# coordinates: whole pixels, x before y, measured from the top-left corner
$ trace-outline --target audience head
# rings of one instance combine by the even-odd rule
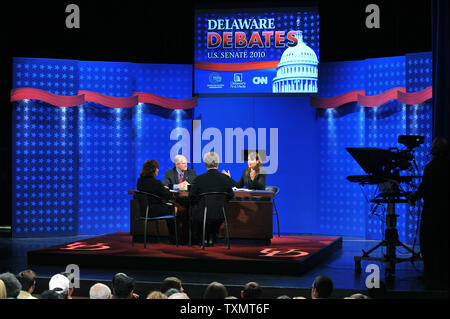
[[[64,298],[61,294],[56,291],[52,290],[46,290],[39,295],[39,299],[64,299]]]
[[[181,292],[178,289],[174,288],[169,288],[168,290],[163,293],[168,297],[169,297],[173,294]]]
[[[70,284],[70,280],[64,275],[60,274],[56,274],[50,279],[49,284],[49,290],[52,290],[58,293],[62,296],[62,299],[66,299],[69,295]]]
[[[207,169],[218,169],[219,163],[219,157],[217,153],[213,152],[207,152],[204,157],[204,162]]]
[[[290,299],[292,298],[287,295],[281,295],[276,298],[278,299]]]
[[[164,293],[171,288],[177,289],[180,292],[184,292],[181,281],[179,278],[175,277],[168,277],[163,280],[163,281],[160,288],[160,291]]]
[[[145,177],[155,177],[158,175],[159,169],[159,164],[156,160],[152,159],[153,160],[148,160],[144,162],[141,172],[140,171],[140,176]]]
[[[18,281],[21,283],[23,292],[24,291],[26,291],[31,294],[34,291],[36,283],[36,275],[34,271],[30,270],[25,270],[21,272],[20,272],[17,277]]]
[[[90,289],[89,293],[90,299],[112,299],[112,296],[111,291],[109,287],[101,283],[95,283]]]
[[[262,289],[260,285],[258,283],[254,282],[250,282],[245,285],[243,290],[241,292],[241,297],[244,299],[258,299],[262,297]]]
[[[0,279],[0,299],[6,299],[7,297],[6,287],[3,281],[3,280]]]
[[[203,299],[225,299],[228,295],[228,293],[226,287],[222,284],[218,282],[214,281],[215,282],[210,283],[205,290],[203,297]]]
[[[71,299],[71,296],[74,290],[74,287],[71,285],[72,281],[71,283],[72,277],[71,278],[72,274],[73,273],[67,272],[61,272],[60,274],[68,278],[69,280],[69,288],[67,292],[67,298],[70,299]]]
[[[133,298],[133,294],[135,287],[135,282],[134,278],[130,277],[123,273],[118,273],[113,277],[112,282],[113,293],[116,298],[121,299],[129,299]]]
[[[170,299],[190,299],[187,295],[186,293],[179,292],[177,293],[172,294],[167,298]]]
[[[331,279],[329,277],[325,276],[320,276],[316,277],[312,285],[311,297],[314,299],[323,298],[329,298],[333,290],[333,283]]]
[[[151,291],[153,292],[149,293],[146,299],[168,299],[167,295],[166,295],[160,291]]]
[[[343,298],[345,299],[370,299],[369,297],[365,295],[360,293],[355,293],[357,294],[354,294],[348,297]]]
[[[185,156],[178,154],[180,155],[176,155],[173,160],[176,167],[179,171],[186,171],[187,169],[187,160]]]
[[[19,294],[21,289],[22,289],[22,285],[21,284],[14,274],[13,274],[9,272],[5,272],[7,273],[0,274],[0,280],[2,280],[5,286],[6,290],[6,294],[7,298],[9,298],[16,299]]]

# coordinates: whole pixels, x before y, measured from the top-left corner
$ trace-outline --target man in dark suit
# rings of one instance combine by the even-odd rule
[[[196,172],[192,169],[187,168],[187,159],[182,155],[175,155],[174,161],[175,167],[166,171],[163,181],[163,185],[167,186],[171,189],[175,189],[187,190],[187,186],[193,183],[196,177]]]
[[[193,203],[192,211],[193,231],[194,238],[201,242],[202,231],[204,210],[206,203],[205,197],[199,197],[200,194],[211,192],[223,192],[227,193],[225,201],[229,201],[234,195],[232,188],[233,182],[230,177],[218,171],[219,157],[215,152],[209,152],[204,157],[204,162],[207,169],[207,172],[198,176],[195,180],[189,192],[189,198]],[[223,220],[223,214],[222,209],[224,202],[223,196],[217,195],[208,196],[206,236],[208,245],[213,245],[217,237],[218,231]],[[225,210],[228,215],[228,206],[225,202]]]
[[[187,190],[189,185],[193,183],[196,177],[196,172],[192,169],[187,168],[187,159],[182,155],[176,155],[174,158],[175,167],[166,171],[162,183],[165,187],[170,189],[177,190]],[[188,240],[188,216],[189,202],[187,199],[177,198],[178,210],[177,220],[179,229],[178,228],[181,243],[186,243]]]
[[[410,196],[409,203],[413,206],[417,200],[423,198],[423,207],[420,222],[420,247],[423,259],[424,271],[424,279],[429,289],[443,290],[448,289],[449,279],[449,237],[448,233],[449,213],[449,147],[448,142],[445,138],[437,137],[433,141],[430,154],[434,157],[425,167],[422,181],[417,191]]]

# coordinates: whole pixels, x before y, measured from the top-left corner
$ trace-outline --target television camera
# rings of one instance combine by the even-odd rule
[[[407,183],[420,176],[404,175],[400,175],[401,171],[411,170],[417,167],[414,155],[414,149],[424,143],[424,137],[413,135],[399,135],[398,142],[407,148],[402,150],[396,147],[387,149],[375,148],[346,148],[349,153],[368,175],[358,175],[348,176],[347,179],[352,182],[357,182],[362,185],[369,184],[377,184],[381,192],[369,201],[376,204],[375,208],[382,204],[387,204],[386,226],[384,240],[367,252],[363,250],[363,256],[355,256],[355,272],[361,272],[361,260],[375,260],[387,263],[385,269],[386,278],[391,278],[395,270],[395,264],[400,262],[409,261],[420,259],[420,255],[399,241],[398,232],[396,228],[398,215],[395,212],[395,204],[403,203],[407,203],[410,193],[402,190],[401,183]],[[408,258],[400,258],[396,256],[396,246],[401,246],[413,255]],[[382,257],[371,257],[368,255],[381,246],[386,246],[386,254]]]

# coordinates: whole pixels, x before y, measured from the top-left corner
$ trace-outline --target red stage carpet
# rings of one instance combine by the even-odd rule
[[[309,270],[342,246],[342,237],[302,236],[288,236],[274,237],[268,245],[254,245],[232,244],[230,250],[221,243],[203,250],[198,246],[177,246],[166,243],[147,243],[147,248],[143,248],[143,243],[137,242],[131,247],[131,237],[128,232],[119,232],[70,243],[32,251],[28,251],[28,265],[61,265],[76,264],[80,267],[101,268],[113,268],[119,271],[125,268],[156,270],[226,272],[255,273],[263,273],[299,275]]]

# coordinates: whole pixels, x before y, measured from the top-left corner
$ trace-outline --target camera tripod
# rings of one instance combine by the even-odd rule
[[[415,252],[404,244],[399,241],[397,227],[397,218],[399,215],[395,214],[395,204],[400,203],[408,203],[406,198],[401,198],[401,195],[405,195],[407,194],[395,193],[381,193],[375,198],[370,201],[377,204],[387,204],[388,213],[386,215],[386,222],[385,235],[384,239],[374,247],[368,251],[362,250],[363,254],[362,256],[354,256],[355,266],[355,271],[360,274],[361,270],[361,260],[367,260],[380,261],[385,263],[385,279],[392,279],[395,269],[396,264],[402,262],[420,260],[420,254]],[[396,246],[400,246],[407,250],[412,256],[408,258],[400,258],[396,256]],[[384,246],[386,247],[386,254],[382,257],[370,257],[369,255],[378,248]]]

